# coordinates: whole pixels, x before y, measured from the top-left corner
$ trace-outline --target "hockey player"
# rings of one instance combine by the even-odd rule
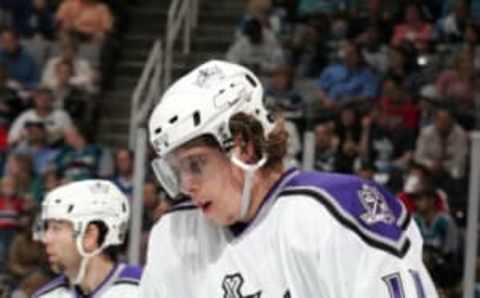
[[[149,124],[150,140],[158,156],[152,163],[158,179],[172,197],[188,196],[192,199],[180,202],[155,225],[151,233],[146,265],[140,288],[142,298],[194,297],[201,298],[281,297],[312,298],[350,298],[354,297],[397,298],[412,298],[437,297],[432,281],[422,262],[422,240],[416,225],[396,198],[373,182],[350,176],[301,171],[294,169],[283,169],[282,160],[285,154],[287,137],[280,120],[275,118],[265,109],[262,101],[263,91],[259,80],[248,70],[240,66],[220,61],[211,61],[198,67],[171,86],[152,113]]]
[[[117,246],[123,243],[129,219],[129,203],[125,195],[111,182],[104,180],[85,180],[61,186],[48,193],[42,205],[41,226],[36,236],[44,243],[52,269],[61,275],[39,290],[33,297],[44,298],[52,297],[59,298],[81,297],[102,298],[138,297],[138,286],[141,275],[141,268],[115,262]]]

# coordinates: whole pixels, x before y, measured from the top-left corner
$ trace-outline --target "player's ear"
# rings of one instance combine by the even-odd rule
[[[237,158],[246,163],[251,163],[255,158],[255,151],[254,146],[252,142],[245,141],[244,139],[239,136],[237,136],[236,138],[235,136],[234,147],[234,153]]]
[[[100,236],[100,231],[97,225],[93,224],[88,224],[88,225],[85,232],[83,243],[85,252],[91,252],[98,248],[98,240]]]

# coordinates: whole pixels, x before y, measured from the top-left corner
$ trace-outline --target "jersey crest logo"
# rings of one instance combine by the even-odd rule
[[[242,285],[243,287],[244,280],[241,274],[239,273],[234,273],[236,274],[224,276],[225,277],[222,283],[222,287],[224,292],[224,294],[223,298],[261,298],[261,291],[259,291],[253,294],[249,295],[243,295],[241,291]]]
[[[200,69],[198,73],[198,75],[196,79],[195,84],[201,88],[204,88],[209,87],[210,82],[214,79],[212,78],[220,79],[225,77],[224,73],[218,66],[214,65],[214,66],[206,68]]]
[[[392,212],[387,204],[385,199],[383,195],[374,187],[367,185],[363,185],[361,190],[358,191],[359,199],[366,211],[366,212],[360,215],[360,217],[366,224],[372,225],[381,222],[387,224],[391,224],[394,222],[395,218]]]

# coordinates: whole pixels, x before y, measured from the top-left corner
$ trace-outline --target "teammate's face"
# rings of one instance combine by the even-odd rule
[[[190,196],[194,202],[208,218],[220,225],[228,225],[233,223],[238,220],[240,205],[240,196],[243,183],[243,177],[239,169],[232,164],[226,154],[218,149],[207,146],[198,146],[191,148],[178,150],[174,153],[175,163],[175,171],[179,177],[181,192]]]
[[[80,256],[77,250],[73,233],[74,233],[73,228],[71,223],[64,221],[48,220],[45,232],[42,241],[45,247],[49,262],[53,270],[57,272],[70,271],[70,272],[75,271],[79,266],[80,260]]]

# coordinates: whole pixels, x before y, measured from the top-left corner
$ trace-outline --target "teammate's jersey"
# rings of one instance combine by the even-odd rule
[[[132,266],[121,263],[115,266],[107,277],[94,292],[88,295],[83,295],[76,287],[72,287],[65,276],[60,276],[43,287],[32,296],[32,298],[80,298],[84,297],[95,298],[125,298],[138,297],[139,293],[139,284],[142,273],[142,269],[136,266]]]
[[[290,170],[272,187],[255,217],[249,224],[221,227],[207,220],[198,209],[188,203],[179,205],[157,223],[151,234],[147,261],[140,288],[142,298],[194,297],[201,298],[277,298],[335,298],[373,297],[378,298],[437,298],[433,284],[422,262],[422,240],[417,227],[399,200],[372,182],[350,176]]]

